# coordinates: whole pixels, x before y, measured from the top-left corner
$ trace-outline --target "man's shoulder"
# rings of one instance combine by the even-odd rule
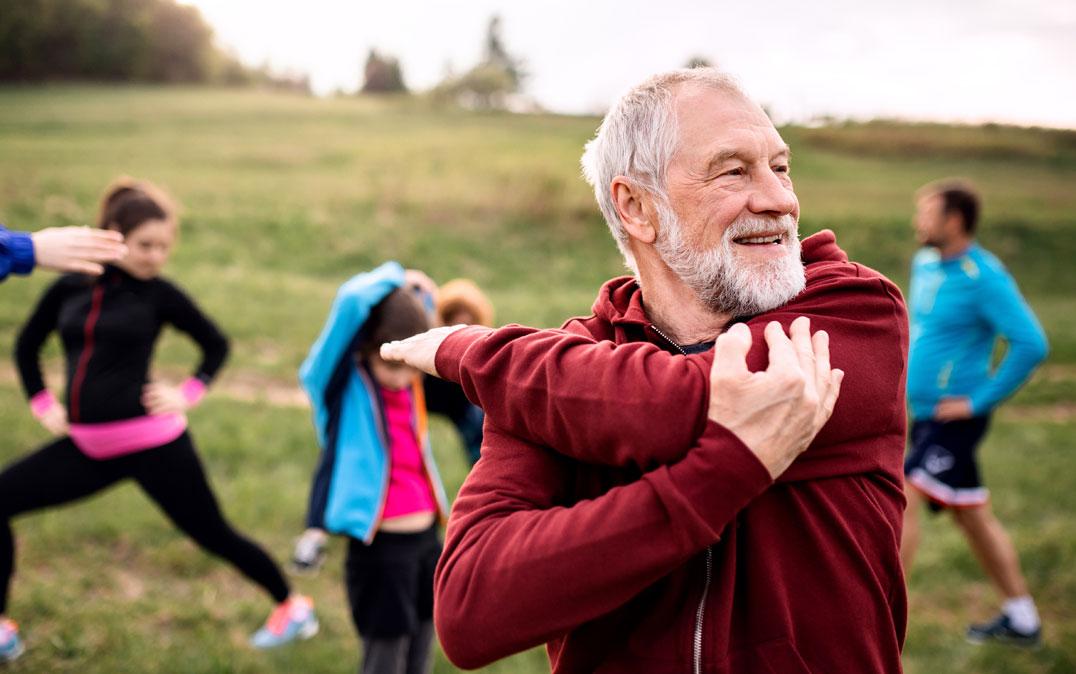
[[[1010,276],[1008,271],[1003,262],[994,254],[976,243],[968,253],[967,259],[974,264],[978,272],[979,277],[989,281],[996,279],[1006,279]]]
[[[560,329],[565,332],[599,340],[609,340],[613,339],[613,327],[607,320],[592,313],[590,315],[574,317],[570,318],[562,325]]]
[[[824,260],[806,264],[806,284],[805,293],[814,293],[831,291],[860,292],[871,294],[879,293],[888,296],[900,296],[900,291],[890,279],[880,272],[866,265],[850,260]]]

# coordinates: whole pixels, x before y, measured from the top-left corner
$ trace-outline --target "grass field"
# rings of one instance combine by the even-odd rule
[[[234,338],[233,357],[216,391],[192,416],[192,427],[226,512],[283,561],[299,528],[308,481],[316,456],[308,411],[294,404],[295,370],[316,334],[336,286],[347,276],[393,257],[440,280],[467,275],[489,290],[500,320],[550,326],[587,310],[599,284],[622,268],[578,167],[580,149],[597,124],[596,118],[455,113],[395,99],[316,99],[268,93],[188,89],[56,87],[0,89],[0,221],[21,228],[90,223],[105,182],[121,173],[150,178],[172,190],[184,206],[181,242],[169,271]],[[904,662],[909,673],[1076,672],[1076,458],[1072,451],[1076,413],[1076,133],[991,127],[962,128],[882,123],[782,130],[795,154],[793,166],[805,234],[828,226],[854,258],[879,269],[904,286],[913,246],[910,230],[911,192],[926,181],[953,173],[972,177],[986,193],[982,241],[1009,265],[1044,323],[1053,347],[1048,364],[1002,412],[984,449],[984,467],[997,510],[1022,552],[1025,570],[1046,621],[1046,645],[1034,654],[964,644],[963,626],[994,611],[995,597],[954,528],[945,519],[927,520],[921,556],[910,576],[911,616]],[[79,506],[17,520],[20,565],[9,613],[19,621],[31,648],[10,672],[146,672],[351,672],[357,667],[358,647],[346,612],[340,577],[342,550],[338,543],[322,576],[296,584],[318,600],[324,630],[317,639],[276,653],[253,653],[244,639],[265,617],[268,602],[227,567],[195,551],[130,484]],[[6,462],[47,439],[29,415],[9,365],[0,366],[0,461]],[[0,295],[0,351],[9,353],[15,332],[50,276],[5,282]],[[446,424],[434,423],[434,440],[451,494],[466,476],[462,452]],[[196,356],[188,342],[169,334],[158,351],[163,376],[181,377]],[[484,670],[527,674],[549,670],[538,648]],[[455,671],[439,652],[435,672]]]

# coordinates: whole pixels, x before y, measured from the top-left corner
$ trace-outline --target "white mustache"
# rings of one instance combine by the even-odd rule
[[[796,235],[798,225],[791,215],[786,214],[778,217],[756,216],[740,216],[730,224],[723,237],[727,242],[736,239],[776,233],[780,234],[787,240]]]

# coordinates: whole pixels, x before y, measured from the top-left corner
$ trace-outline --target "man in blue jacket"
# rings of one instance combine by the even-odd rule
[[[975,454],[995,407],[1018,389],[1047,354],[1047,340],[1038,321],[1000,260],[977,244],[975,234],[981,199],[971,184],[953,179],[930,184],[919,190],[914,224],[918,241],[925,246],[913,259],[909,305],[911,326],[907,394],[914,422],[905,469],[908,500],[902,544],[902,557],[906,571],[910,568],[919,539],[918,512],[925,499],[934,511],[948,508],[1004,601],[1001,614],[989,622],[968,627],[967,636],[974,644],[993,639],[1032,647],[1040,641],[1040,619],[1023,577],[1015,547],[990,508],[988,491],[981,483]],[[992,356],[999,336],[1008,344],[1002,361],[992,368]]]
[[[30,273],[35,266],[61,271],[76,272],[97,275],[103,271],[102,264],[122,258],[126,253],[122,235],[116,231],[78,227],[48,228],[33,233],[9,231],[0,223],[0,282],[12,273],[23,275]]]

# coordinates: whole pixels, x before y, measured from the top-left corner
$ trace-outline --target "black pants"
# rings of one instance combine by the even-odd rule
[[[346,587],[353,620],[363,644],[364,657],[360,672],[383,674],[418,674],[428,671],[433,634],[432,618],[434,570],[442,548],[435,524],[426,531],[414,533],[378,532],[369,546],[356,539],[350,539],[345,564]]]
[[[0,474],[0,615],[5,613],[10,580],[14,570],[14,544],[10,519],[21,514],[82,499],[98,492],[126,478],[132,478],[178,527],[204,549],[229,561],[245,575],[263,588],[278,602],[285,601],[290,591],[278,567],[260,547],[237,532],[226,522],[220,510],[188,433],[184,432],[179,438],[163,446],[107,460],[95,460],[84,455],[66,436],[9,465]]]
[[[358,674],[427,674],[430,670],[430,653],[434,631],[432,620],[426,620],[419,623],[415,633],[393,638],[362,638],[364,656]]]

